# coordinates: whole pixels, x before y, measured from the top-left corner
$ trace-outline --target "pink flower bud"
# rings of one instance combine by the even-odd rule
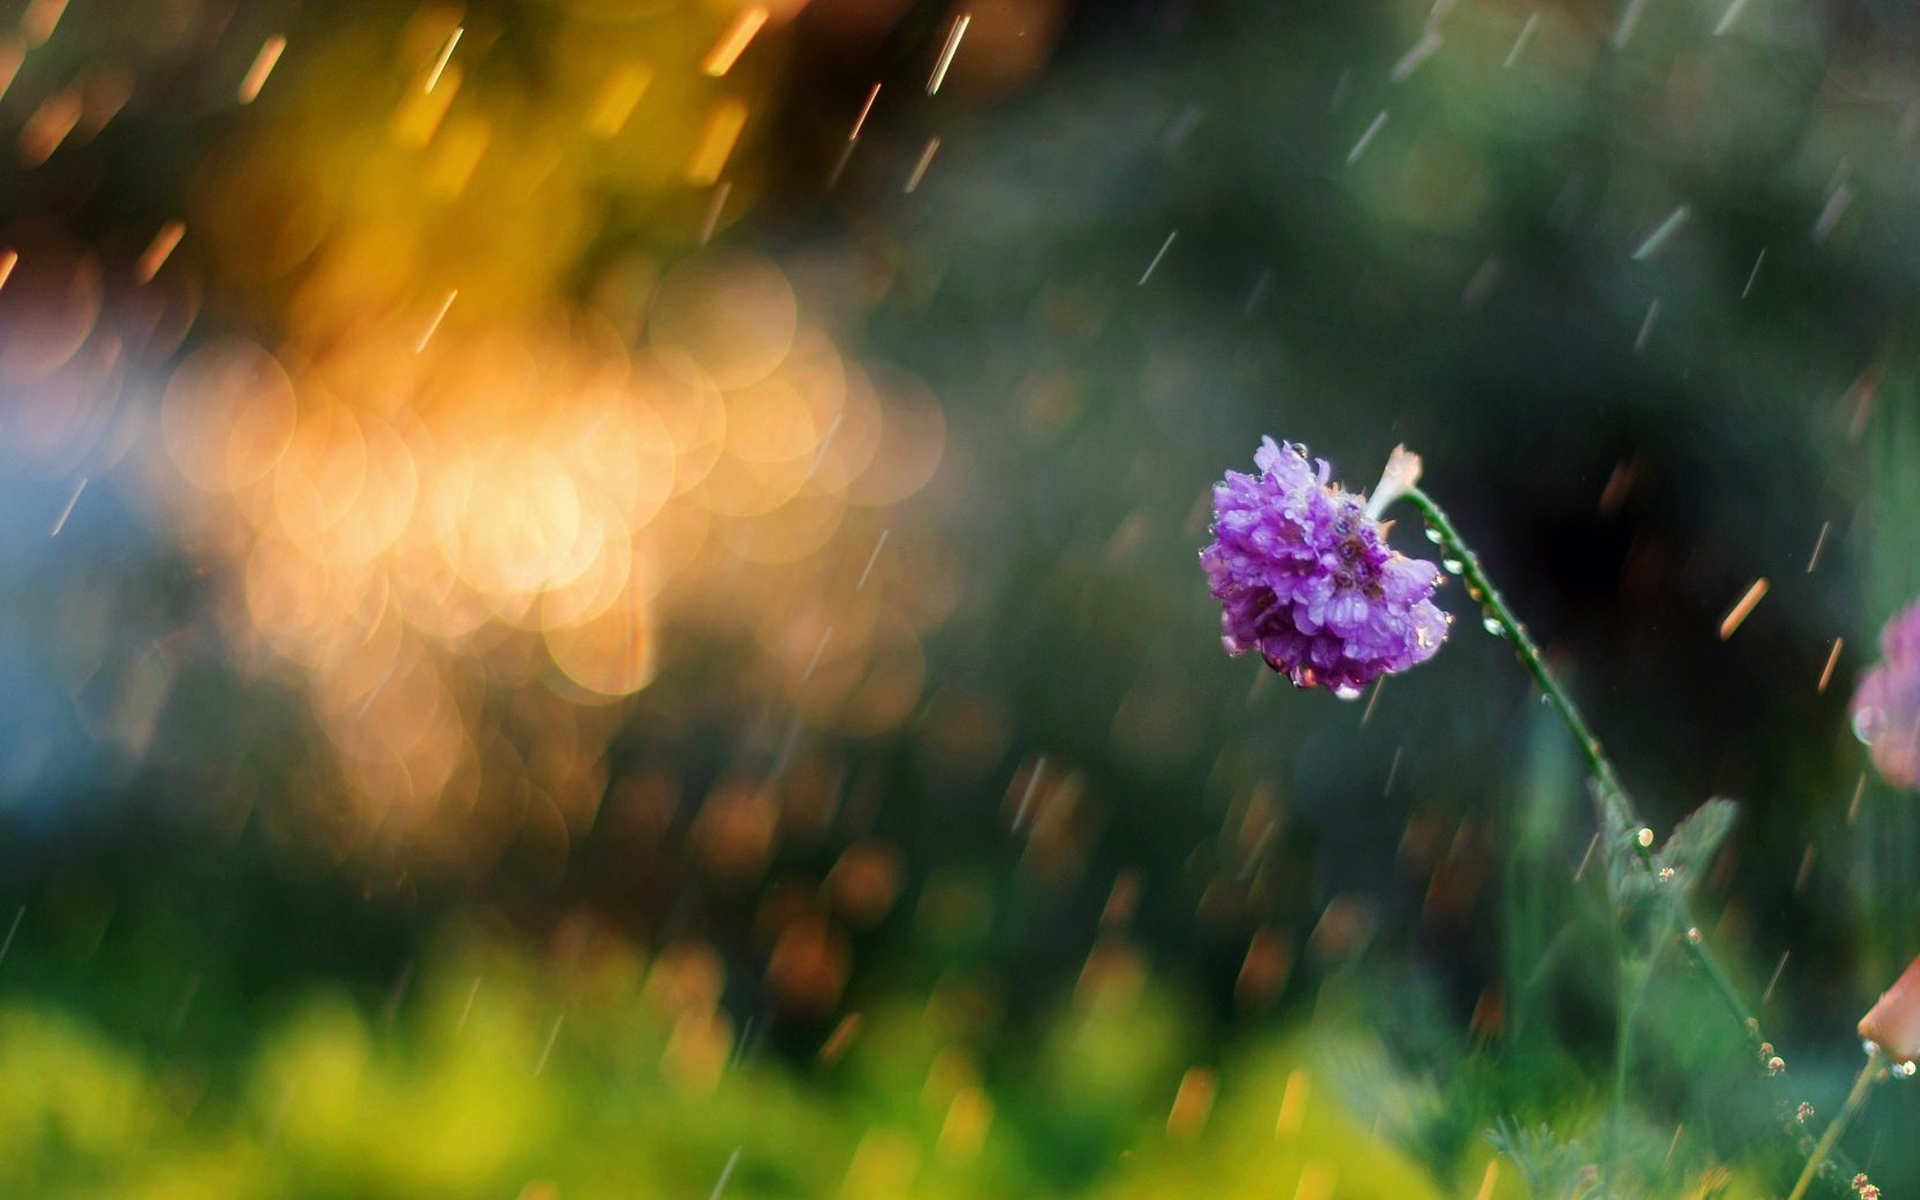
[[[1391,504],[1417,486],[1422,473],[1422,461],[1420,456],[1410,451],[1403,445],[1397,445],[1392,452],[1380,481],[1366,505],[1367,515],[1376,521]]]
[[[1862,1037],[1874,1043],[1896,1063],[1908,1062],[1920,1057],[1920,958],[1916,958],[1860,1021],[1858,1031]]]

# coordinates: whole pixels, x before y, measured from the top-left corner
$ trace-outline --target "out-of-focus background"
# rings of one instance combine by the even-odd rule
[[[1606,1140],[1615,1194],[1781,1195],[1860,1060],[1852,1023],[1920,947],[1915,804],[1870,774],[1845,709],[1880,622],[1920,590],[1920,14],[1888,0],[1489,0],[1335,4],[1241,0],[499,0],[470,3],[17,0],[0,13],[0,1193],[24,1197],[1364,1197],[1594,1195],[1593,1147]],[[1704,936],[1783,1058],[1772,1076],[1677,953],[1665,962],[1622,1056],[1605,922],[1579,869],[1594,825],[1575,752],[1506,648],[1467,612],[1434,662],[1346,704],[1225,656],[1198,564],[1211,482],[1249,463],[1262,434],[1304,441],[1359,490],[1404,441],[1599,729],[1656,829],[1718,794],[1741,802],[1741,824],[1694,896]],[[1849,1168],[1896,1192],[1918,1186],[1912,1088],[1893,1082],[1844,1142]]]

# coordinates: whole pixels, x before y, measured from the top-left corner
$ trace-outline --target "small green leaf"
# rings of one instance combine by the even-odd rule
[[[1704,874],[1713,857],[1732,829],[1736,818],[1737,804],[1722,797],[1709,800],[1676,826],[1657,856],[1660,865],[1695,878]]]

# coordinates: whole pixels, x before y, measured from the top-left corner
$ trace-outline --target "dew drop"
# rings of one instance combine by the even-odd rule
[[[1649,828],[1643,827],[1637,833],[1635,839],[1639,846],[1643,848],[1651,847],[1653,843],[1654,837],[1653,831]]]
[[[1482,627],[1490,634],[1500,637],[1504,632],[1504,627],[1496,617],[1489,615],[1482,618]]]
[[[1431,524],[1427,524],[1424,531],[1427,540],[1435,544],[1439,544],[1443,539],[1441,532],[1437,527]]]
[[[1892,1074],[1900,1078],[1912,1078],[1916,1072],[1916,1064],[1912,1061],[1906,1061],[1894,1065],[1891,1069]]]
[[[1449,557],[1442,560],[1442,565],[1449,574],[1458,575],[1462,573],[1464,566],[1460,560]]]
[[[1872,705],[1858,709],[1852,716],[1852,729],[1857,739],[1865,744],[1871,744],[1885,732],[1886,724],[1884,711]]]
[[[1702,939],[1702,935],[1700,931],[1697,927],[1689,927],[1686,932],[1686,939],[1690,945],[1700,946]]]
[[[1337,698],[1344,700],[1355,700],[1363,693],[1363,688],[1353,683],[1343,681],[1332,685],[1330,689]]]

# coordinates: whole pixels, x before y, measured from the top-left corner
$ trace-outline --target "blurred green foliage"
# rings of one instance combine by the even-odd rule
[[[558,973],[503,947],[470,939],[446,946],[381,1013],[368,1013],[337,992],[309,993],[262,1031],[258,1050],[224,1067],[184,1053],[143,1053],[54,1008],[12,1001],[0,1014],[0,1188],[20,1197],[361,1197],[751,1197],[1242,1196],[1287,1194],[1411,1200],[1452,1194],[1513,1197],[1484,1146],[1467,1156],[1451,1185],[1383,1145],[1344,1110],[1310,1036],[1240,1045],[1219,1069],[1188,1076],[1193,1024],[1157,985],[1133,979],[1055,1013],[1022,1070],[981,1072],[982,998],[959,980],[926,997],[901,996],[876,1006],[834,1060],[807,1065],[743,1056],[705,989],[713,966],[698,950],[672,951],[648,963],[610,942],[590,960]]]

